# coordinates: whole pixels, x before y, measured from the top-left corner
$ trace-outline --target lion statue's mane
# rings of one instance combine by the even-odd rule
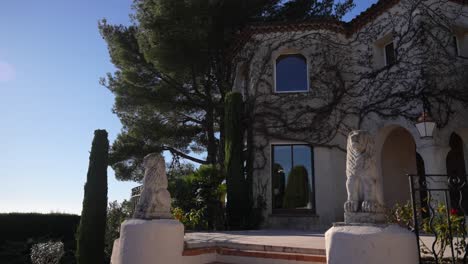
[[[134,213],[134,218],[143,219],[159,219],[172,218],[170,211],[171,197],[167,189],[168,185],[168,181],[165,169],[165,161],[161,154],[154,153],[147,155],[144,159],[143,164],[145,168],[145,171],[143,183],[143,189]]]
[[[348,197],[344,207],[345,212],[359,212],[376,213],[382,211],[382,201],[380,201],[377,195],[378,179],[374,149],[374,142],[369,132],[361,130],[351,131],[348,137],[347,146],[347,151],[346,174],[347,178],[346,185]]]

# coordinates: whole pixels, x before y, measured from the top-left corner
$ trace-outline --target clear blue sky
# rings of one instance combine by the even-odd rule
[[[109,60],[106,45],[100,36],[97,27],[97,21],[102,18],[107,18],[110,24],[128,24],[131,0],[10,0],[0,2],[0,212],[45,212],[56,211],[74,213],[80,213],[83,193],[83,187],[86,177],[90,147],[94,129],[107,129],[111,143],[121,128],[119,121],[111,111],[114,96],[98,83],[99,78],[114,70]],[[120,201],[129,197],[130,188],[137,184],[117,182],[114,178],[113,172],[109,168],[109,201],[116,200]],[[359,0],[355,10],[347,18],[352,17],[375,2]]]

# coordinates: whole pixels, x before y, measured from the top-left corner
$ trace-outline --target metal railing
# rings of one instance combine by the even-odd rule
[[[411,205],[413,222],[412,229],[416,235],[419,254],[419,263],[467,263],[467,259],[468,245],[466,241],[467,230],[466,225],[466,219],[468,208],[468,192],[467,177],[453,176],[438,174],[433,174],[429,175],[408,175],[411,194]]]
[[[140,198],[141,193],[143,188],[143,185],[141,185],[136,187],[135,187],[131,189],[131,196],[130,200],[132,204],[132,216],[135,211],[137,205]]]

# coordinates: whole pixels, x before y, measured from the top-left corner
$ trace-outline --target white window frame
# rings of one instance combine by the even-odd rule
[[[273,73],[274,89],[274,93],[279,93],[277,94],[286,93],[306,93],[310,92],[310,88],[309,71],[309,58],[300,52],[289,52],[287,53],[281,53],[274,57],[273,62],[273,67],[274,71]],[[287,56],[290,55],[300,55],[304,57],[306,62],[306,72],[307,88],[306,90],[302,90],[282,91],[278,91],[277,88],[276,72],[277,72],[276,66],[278,58],[281,56]]]

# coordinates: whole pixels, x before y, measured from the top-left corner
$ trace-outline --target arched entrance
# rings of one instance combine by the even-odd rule
[[[404,204],[410,200],[410,196],[409,181],[405,174],[415,174],[418,172],[416,148],[415,142],[411,134],[407,130],[402,127],[395,127],[387,136],[383,144],[381,152],[381,170],[383,190],[383,197],[386,207],[391,208],[396,204]],[[422,159],[420,159],[419,164],[423,163]]]
[[[468,189],[466,175],[466,171],[464,153],[464,146],[462,138],[456,133],[452,133],[449,142],[450,146],[450,150],[448,154],[446,159],[447,175],[451,181],[455,183],[454,185],[450,185],[450,193],[451,207],[459,210],[463,209],[466,214],[468,214]]]

